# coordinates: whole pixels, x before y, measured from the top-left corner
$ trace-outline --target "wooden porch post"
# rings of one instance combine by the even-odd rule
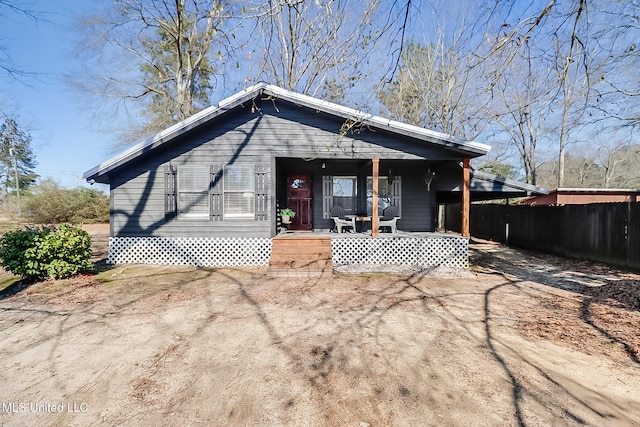
[[[466,157],[463,161],[463,177],[462,200],[462,236],[466,237],[470,237],[470,159]]]
[[[377,238],[378,234],[379,222],[378,210],[378,206],[379,178],[379,158],[373,158],[372,185],[372,189],[373,193],[372,198],[372,216],[371,220],[372,228],[372,236]]]

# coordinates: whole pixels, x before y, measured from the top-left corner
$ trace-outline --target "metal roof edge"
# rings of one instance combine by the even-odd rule
[[[155,148],[179,136],[185,132],[229,110],[254,97],[259,93],[263,93],[284,99],[284,100],[348,119],[358,120],[382,129],[388,129],[400,133],[404,133],[417,138],[429,138],[434,143],[449,147],[454,146],[459,149],[481,155],[487,154],[491,150],[491,146],[473,141],[468,141],[435,131],[389,119],[295,92],[264,82],[259,82],[220,101],[215,105],[208,107],[184,120],[173,125],[162,131],[144,138],[134,145],[81,174],[81,179],[89,180],[97,176],[102,175],[150,150]]]
[[[382,129],[389,128],[396,131],[400,130],[414,134],[414,137],[427,137],[443,141],[457,145],[464,149],[483,155],[488,153],[492,146],[474,141],[469,141],[446,134],[428,129],[375,115],[355,109],[288,90],[280,87],[265,83],[263,88],[265,92],[274,96],[279,96],[286,100],[333,114],[349,119],[354,119],[373,125]],[[449,146],[446,143],[441,145]]]
[[[110,158],[82,174],[80,179],[89,179],[99,174],[102,174],[119,165],[136,157],[144,152],[163,144],[202,123],[221,114],[225,111],[235,107],[245,101],[252,98],[260,89],[264,88],[265,84],[256,84],[222,100],[215,105],[208,107],[184,120],[173,125],[157,133],[143,138],[136,144]]]
[[[496,182],[501,182],[512,187],[521,189],[526,192],[535,193],[539,195],[545,195],[550,194],[551,191],[544,188],[533,185],[509,178],[503,177],[498,176],[490,173],[472,169],[471,171],[471,175],[476,178],[489,181]]]
[[[581,192],[602,193],[640,193],[640,189],[634,189],[612,188],[582,188],[576,187],[574,188],[558,188],[550,191],[555,192]]]

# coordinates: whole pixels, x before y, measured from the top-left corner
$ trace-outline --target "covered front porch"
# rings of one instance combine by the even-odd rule
[[[382,159],[375,157],[368,159],[314,158],[310,159],[290,158],[275,158],[273,182],[276,198],[273,236],[277,234],[284,228],[297,231],[312,231],[319,232],[333,229],[335,225],[332,219],[332,208],[339,207],[346,217],[357,217],[358,231],[369,231],[374,238],[378,233],[378,220],[385,214],[385,208],[392,206],[397,210],[397,229],[408,232],[435,232],[438,228],[438,207],[442,193],[456,192],[469,204],[470,175],[468,161],[461,162],[453,159],[418,160],[414,159]],[[279,213],[284,207],[294,211],[296,215],[290,223],[282,224]],[[469,211],[463,209],[462,217]]]
[[[438,192],[458,191],[469,205],[470,174],[468,158],[461,163],[451,158],[428,160],[371,157],[367,159],[314,158],[310,159],[284,158],[275,159],[275,179],[277,212],[284,207],[296,212],[293,222],[287,224],[277,223],[269,263],[271,275],[308,275],[320,274],[347,265],[365,266],[374,270],[381,266],[403,266],[417,271],[442,267],[463,269],[468,267],[468,231],[462,235],[437,233]],[[346,217],[356,217],[361,221],[351,233],[336,233],[332,211],[337,205]],[[397,213],[397,233],[382,233],[379,229],[379,221],[388,206],[393,206]],[[464,217],[469,210],[462,209],[463,223],[468,222]]]

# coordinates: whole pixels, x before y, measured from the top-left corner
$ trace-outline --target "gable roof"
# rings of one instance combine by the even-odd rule
[[[353,120],[378,129],[382,129],[429,143],[457,150],[467,154],[470,158],[480,156],[490,152],[491,146],[473,141],[468,141],[438,132],[377,116],[354,109],[288,90],[269,84],[261,82],[239,92],[160,132],[143,139],[135,145],[88,170],[80,177],[89,181],[131,161],[148,152],[173,140],[183,134],[223,114],[260,95],[270,96],[348,120]]]

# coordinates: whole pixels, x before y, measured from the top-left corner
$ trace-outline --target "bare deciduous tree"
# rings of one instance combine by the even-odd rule
[[[4,0],[0,0],[0,18],[2,18],[5,12],[9,12],[15,15],[23,15],[35,21],[42,20],[40,13],[32,9],[29,4],[18,0],[14,1]],[[15,65],[7,49],[4,45],[0,45],[0,69],[5,71],[9,76],[19,81],[23,77],[32,75],[33,74],[20,68]],[[0,42],[2,42],[3,36],[0,36]]]
[[[315,96],[321,94],[328,98],[333,95],[327,91],[332,87],[338,91],[362,77],[361,71],[365,70],[367,60],[378,39],[384,34],[390,24],[379,26],[381,22],[371,23],[378,8],[378,1],[325,0],[313,1],[297,1],[269,1],[248,9],[247,16],[256,19],[257,30],[254,35],[254,39],[260,47],[250,52],[250,56],[259,62],[258,78],[264,79],[287,89]]]
[[[531,47],[526,43],[516,56],[509,59],[509,65],[502,72],[502,77],[496,87],[498,96],[494,106],[495,115],[494,120],[502,127],[503,133],[508,134],[511,145],[517,149],[524,171],[526,183],[537,184],[536,178],[538,145],[542,137],[544,120],[548,115],[548,104],[551,99],[553,85],[548,72],[539,62],[539,58],[544,54],[539,51],[532,52]]]
[[[380,100],[389,111],[393,118],[448,134],[471,139],[478,135],[482,129],[481,112],[487,104],[483,102],[482,89],[478,84],[480,76],[476,73],[479,68],[474,68],[475,58],[461,50],[456,40],[447,46],[441,36],[436,43],[425,46],[414,43],[407,44],[403,52],[399,69],[393,82],[386,85],[378,94]]]
[[[640,82],[637,77],[638,69],[640,65],[640,45],[638,41],[640,37],[640,0],[612,0],[607,2],[595,2],[592,6],[596,14],[602,18],[593,27],[595,44],[606,58],[601,71],[598,75],[599,86],[595,93],[595,101],[593,105],[602,115],[598,120],[608,120],[614,124],[613,128],[622,126],[636,128],[640,125]]]
[[[622,144],[616,144],[613,148],[607,144],[602,144],[597,154],[597,158],[601,171],[601,186],[607,188],[640,188],[640,171],[637,166],[640,159],[640,144],[634,144],[629,142]]]
[[[568,151],[565,157],[566,180],[563,188],[571,187],[584,188],[596,188],[601,186],[601,178],[602,170],[593,157],[582,155],[576,152]],[[537,169],[537,184],[545,188],[557,188],[558,164],[558,160],[554,159],[540,164]]]
[[[589,78],[590,73],[587,43],[582,37],[587,37],[588,31],[580,32],[581,26],[586,25],[586,0],[577,0],[574,9],[569,12],[571,26],[569,34],[563,41],[559,28],[554,34],[556,50],[556,70],[558,74],[558,83],[560,88],[561,122],[559,135],[558,170],[558,189],[565,185],[565,154],[569,133],[572,127],[571,120],[575,123],[580,121],[580,117],[586,108],[589,96],[590,86]],[[578,117],[570,118],[571,114]]]
[[[91,36],[83,47],[94,56],[87,58],[92,67],[75,82],[85,90],[101,96],[122,101],[133,101],[137,102],[135,110],[140,111],[144,118],[133,131],[127,127],[125,135],[125,143],[143,134],[162,129],[189,116],[208,105],[215,72],[214,61],[228,41],[227,34],[222,26],[230,16],[230,5],[224,0],[116,0],[114,6],[105,12],[84,20],[86,30]]]

